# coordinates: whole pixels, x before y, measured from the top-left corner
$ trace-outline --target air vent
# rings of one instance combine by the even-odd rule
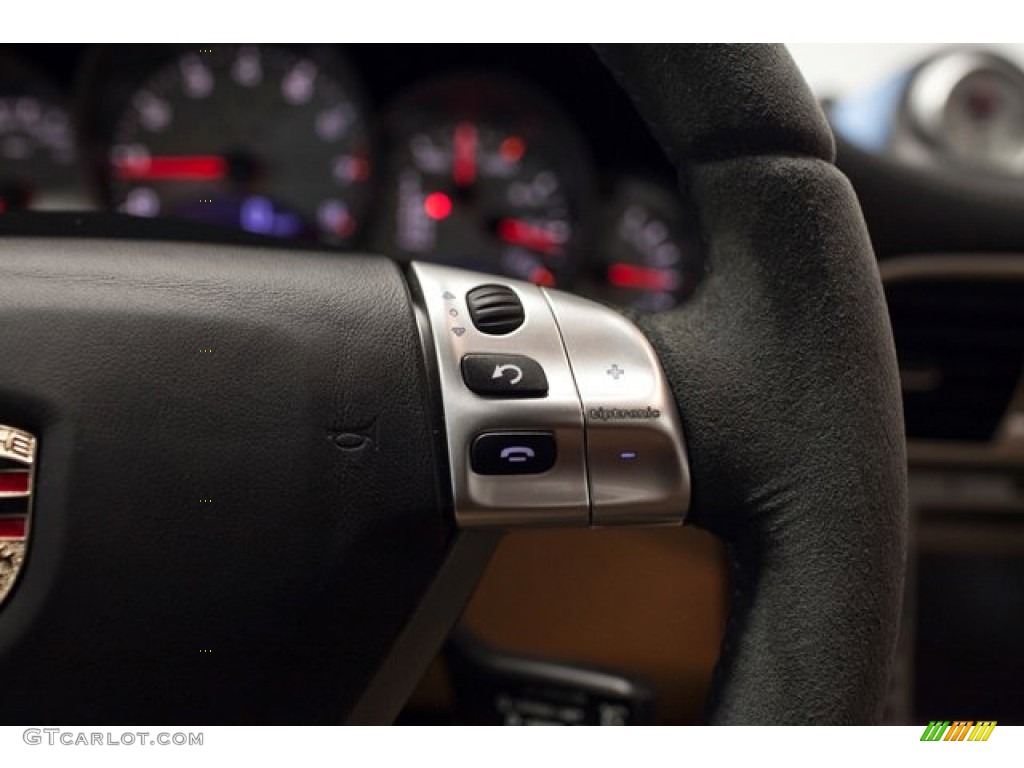
[[[1024,281],[968,278],[960,277],[911,281],[903,280],[887,285],[887,295],[901,371],[907,433],[909,439],[982,442],[991,440],[1005,415],[1021,375],[1024,358]]]

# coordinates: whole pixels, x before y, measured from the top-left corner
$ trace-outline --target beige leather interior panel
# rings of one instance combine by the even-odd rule
[[[727,579],[724,552],[716,538],[691,528],[521,531],[506,535],[468,608],[465,619],[481,639],[505,650],[615,668],[645,677],[657,688],[659,721],[673,723],[696,722],[720,645],[727,607]],[[447,698],[443,674],[435,667],[426,677],[414,701],[421,705],[438,705]]]

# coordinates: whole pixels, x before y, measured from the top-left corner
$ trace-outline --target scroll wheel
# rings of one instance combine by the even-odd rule
[[[520,327],[525,322],[525,312],[518,295],[509,287],[498,285],[483,285],[472,289],[467,295],[467,303],[471,317],[476,328],[483,333],[494,335],[502,335],[510,333]]]

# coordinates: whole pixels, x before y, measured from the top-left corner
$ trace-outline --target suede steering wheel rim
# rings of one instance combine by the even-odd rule
[[[895,351],[877,267],[854,191],[833,164],[834,150],[829,126],[785,49],[780,46],[643,46],[599,46],[600,54],[632,97],[680,174],[684,191],[697,209],[711,267],[707,281],[690,304],[665,314],[637,319],[658,350],[676,394],[690,446],[694,494],[689,520],[726,540],[733,559],[733,604],[705,715],[710,723],[870,723],[880,718],[897,636],[903,589],[907,518],[905,441]]]

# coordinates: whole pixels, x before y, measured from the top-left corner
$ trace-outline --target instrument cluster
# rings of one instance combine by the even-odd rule
[[[536,77],[538,59],[552,54],[528,46],[517,52],[527,67],[477,65],[460,50],[448,66],[416,68],[412,78],[387,77],[387,50],[369,67],[365,45],[92,46],[77,54],[63,88],[28,56],[0,55],[0,213],[21,210],[100,210],[316,243],[341,250],[361,250],[489,272],[572,290],[651,312],[668,309],[690,296],[704,271],[697,226],[680,196],[666,160],[638,163],[629,146],[609,147],[603,135],[623,123],[622,109],[592,83],[575,83],[584,93],[569,107]],[[428,46],[412,46],[416,55],[429,57]]]

